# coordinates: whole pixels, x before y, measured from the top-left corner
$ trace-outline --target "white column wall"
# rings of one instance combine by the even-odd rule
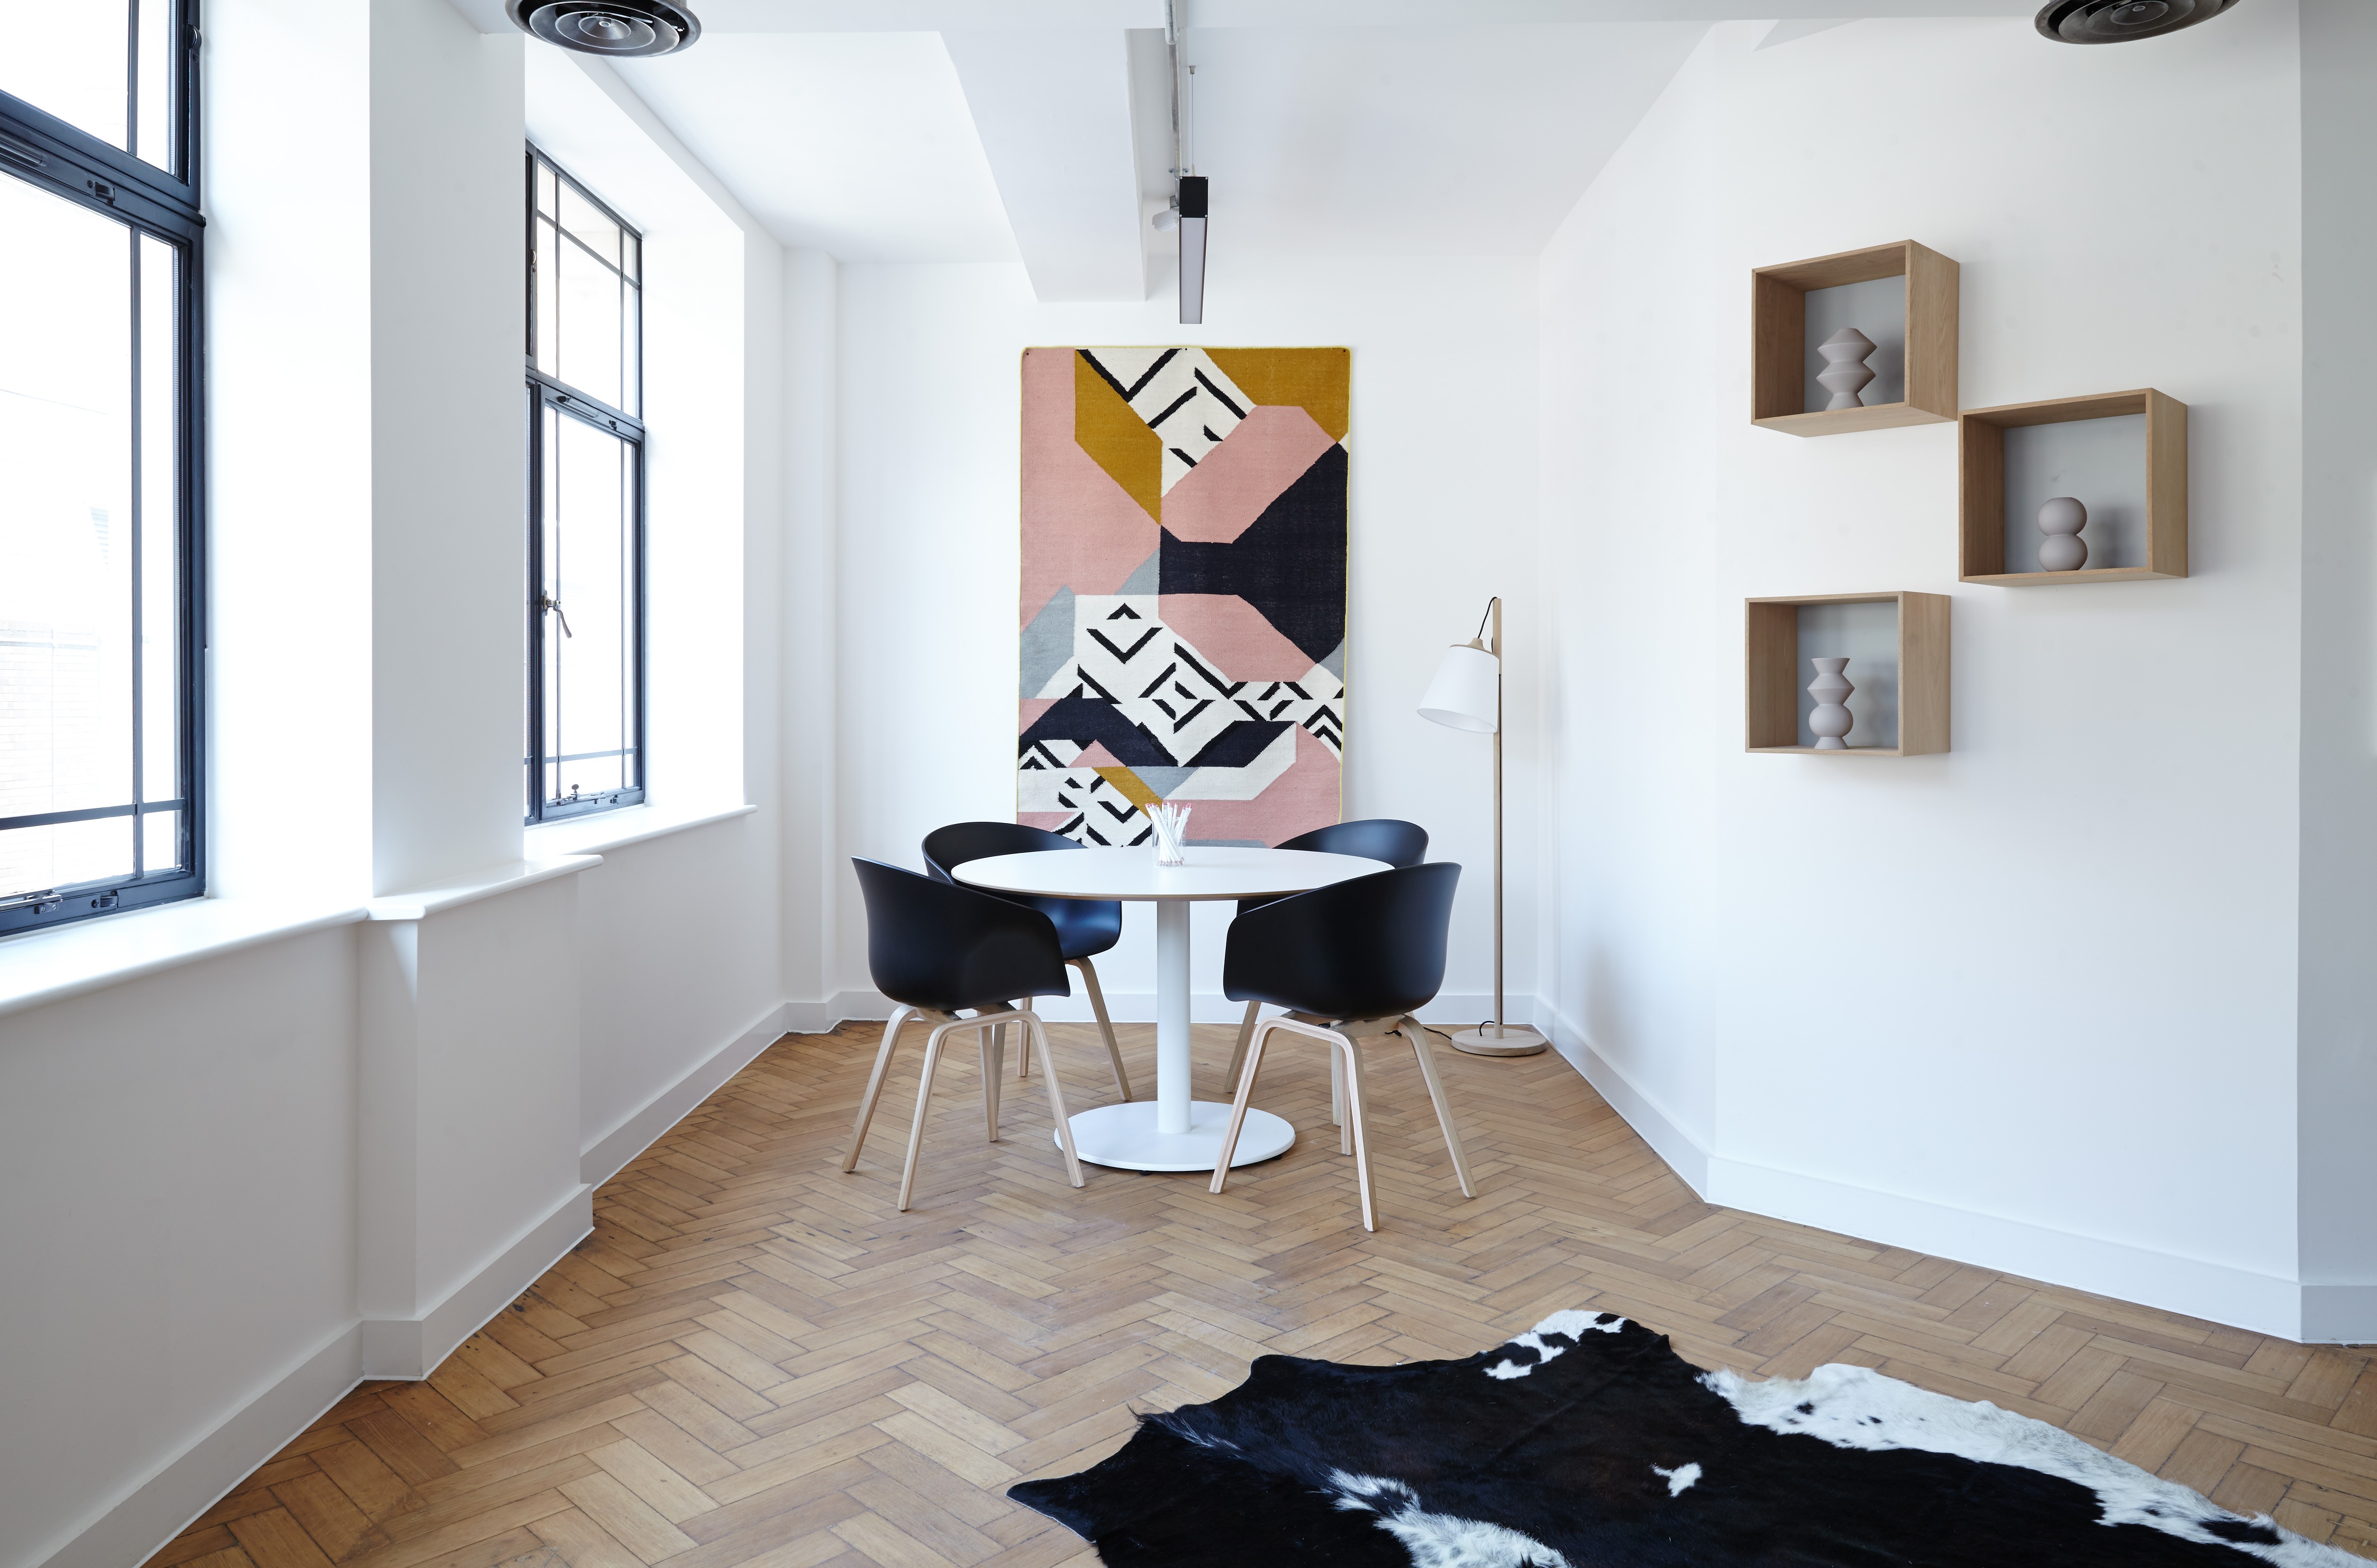
[[[2283,1334],[2297,1328],[2295,1010],[2302,612],[2300,138],[2295,6],[2275,0],[2181,35],[2117,49],[2045,48],[2025,19],[1856,22],[1762,51],[1760,23],[1719,26],[1574,211],[1544,258],[1545,590],[1564,606],[1547,713],[1559,844],[1553,996],[1567,1043],[1710,1199]],[[2007,589],[1956,582],[1956,434],[1946,425],[1800,440],[1748,424],[1750,269],[1908,237],[1960,260],[1965,406],[2156,386],[2192,405],[2192,577],[2184,581]],[[1875,761],[1744,755],[1741,659],[1744,597],[1902,589],[1953,597],[1953,750],[1941,757]],[[1828,110],[1855,83],[1855,135]]]

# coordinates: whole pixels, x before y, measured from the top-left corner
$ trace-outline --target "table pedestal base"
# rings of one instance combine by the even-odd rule
[[[1103,1166],[1154,1172],[1212,1171],[1216,1162],[1232,1107],[1216,1102],[1191,1102],[1188,1131],[1166,1135],[1156,1131],[1157,1105],[1140,1101],[1101,1107],[1072,1115],[1069,1121],[1079,1158]],[[1295,1128],[1279,1116],[1249,1107],[1232,1164],[1233,1169],[1285,1154],[1295,1140]]]

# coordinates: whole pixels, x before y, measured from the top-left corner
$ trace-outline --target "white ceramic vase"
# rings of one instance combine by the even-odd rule
[[[1818,352],[1828,363],[1815,379],[1833,394],[1826,411],[1863,407],[1859,392],[1875,378],[1876,373],[1862,362],[1875,351],[1876,344],[1856,328],[1845,328],[1819,345]]]
[[[2037,551],[2041,570],[2055,572],[2077,570],[2084,565],[2088,553],[2086,543],[2077,537],[2088,519],[2085,506],[2075,498],[2066,497],[2049,499],[2040,509],[2037,523],[2044,537]]]
[[[1854,718],[1845,702],[1856,688],[1843,674],[1849,660],[1844,657],[1812,658],[1811,662],[1818,673],[1807,689],[1817,702],[1809,718],[1810,730],[1817,736],[1815,750],[1848,749],[1844,737],[1853,729]]]

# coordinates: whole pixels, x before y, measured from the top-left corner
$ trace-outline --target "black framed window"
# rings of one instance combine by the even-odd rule
[[[200,215],[197,180],[196,0],[124,0],[123,5],[36,7],[12,22],[9,46],[0,53],[0,935],[202,893],[201,815]]]
[[[641,418],[640,234],[532,148],[529,149],[528,552],[526,806],[529,823],[637,804],[645,798],[644,426]]]

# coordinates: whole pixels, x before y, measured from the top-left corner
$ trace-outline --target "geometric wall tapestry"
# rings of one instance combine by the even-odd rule
[[[1139,808],[1163,799],[1191,807],[1189,843],[1269,845],[1339,820],[1344,717],[1350,352],[1345,349],[1057,348],[1029,348],[1022,356],[1021,565],[1018,820],[1095,846],[1145,843],[1152,830]]]

